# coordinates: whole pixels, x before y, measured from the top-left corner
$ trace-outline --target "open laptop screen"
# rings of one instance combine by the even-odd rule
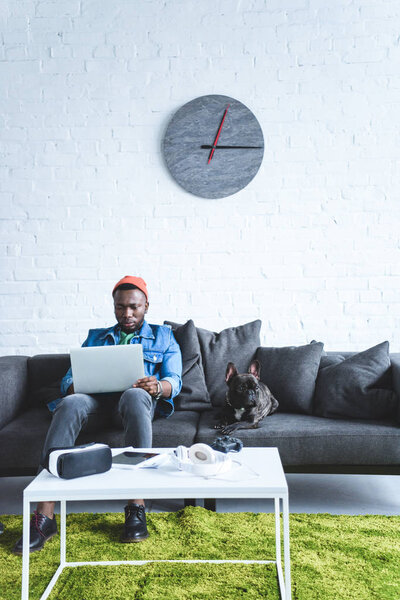
[[[143,353],[141,344],[129,344],[125,345],[74,348],[70,350],[72,372],[75,392],[85,393],[89,394],[124,391],[129,388],[140,378],[144,377]]]

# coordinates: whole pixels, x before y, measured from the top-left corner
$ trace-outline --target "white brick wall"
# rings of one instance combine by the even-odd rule
[[[2,0],[0,11],[0,271],[0,354],[67,351],[84,339],[88,328],[113,324],[110,290],[117,279],[128,273],[143,275],[150,289],[150,321],[194,319],[197,325],[217,330],[257,318],[263,321],[262,338],[265,345],[303,344],[313,339],[324,340],[327,349],[362,349],[389,338],[392,351],[399,351],[400,299],[400,139],[398,126],[400,110],[400,3],[396,1],[358,0],[161,0]],[[265,157],[259,173],[246,189],[229,198],[212,201],[194,197],[178,187],[167,172],[160,151],[163,132],[174,111],[192,98],[209,93],[229,94],[248,105],[259,118],[265,137]]]

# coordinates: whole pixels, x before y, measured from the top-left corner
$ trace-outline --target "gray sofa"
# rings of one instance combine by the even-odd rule
[[[171,323],[183,355],[183,387],[181,396],[176,399],[176,411],[169,419],[155,419],[153,426],[153,445],[171,447],[180,444],[189,446],[195,442],[211,443],[218,434],[214,428],[225,387],[223,365],[232,358],[241,372],[255,355],[267,360],[266,369],[271,368],[269,376],[271,389],[280,402],[278,411],[262,421],[258,429],[239,430],[236,434],[246,446],[278,447],[285,471],[315,472],[400,473],[400,435],[398,398],[400,398],[400,354],[390,354],[389,366],[384,368],[384,377],[368,388],[363,403],[369,401],[371,388],[373,393],[378,390],[379,406],[388,400],[389,412],[363,418],[331,414],[321,416],[327,409],[315,403],[316,396],[332,393],[341,393],[337,381],[324,383],[324,377],[337,378],[337,364],[341,364],[341,373],[351,367],[357,354],[348,352],[324,353],[321,345],[312,344],[297,348],[259,348],[259,321],[216,334],[195,327],[192,321],[182,326]],[[60,355],[14,356],[0,357],[0,476],[32,475],[36,473],[44,440],[51,418],[46,403],[58,395],[59,381],[69,367],[69,354]],[[104,442],[113,447],[123,446],[123,432],[120,426],[111,425],[101,430],[83,430],[76,443]],[[299,354],[313,353],[313,366],[302,366],[296,375]],[[296,404],[300,395],[306,393],[313,398],[309,408]],[[294,410],[290,409],[288,385],[294,385]],[[304,373],[308,373],[308,392],[300,379]],[[329,411],[336,402],[330,398]],[[285,368],[284,356],[290,359]],[[376,404],[374,395],[372,406]]]

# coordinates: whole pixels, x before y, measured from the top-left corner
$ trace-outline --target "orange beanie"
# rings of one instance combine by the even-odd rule
[[[114,287],[112,293],[114,296],[114,293],[119,286],[123,284],[131,284],[135,286],[139,289],[145,294],[147,302],[148,300],[148,294],[147,287],[145,282],[141,277],[131,276],[124,276]]]

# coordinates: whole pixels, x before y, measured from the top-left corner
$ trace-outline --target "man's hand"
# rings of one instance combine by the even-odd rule
[[[154,376],[148,376],[150,377],[145,377],[138,380],[136,382],[132,387],[135,388],[139,388],[143,389],[148,392],[151,396],[155,396],[157,394],[158,388],[158,381],[156,377]]]

